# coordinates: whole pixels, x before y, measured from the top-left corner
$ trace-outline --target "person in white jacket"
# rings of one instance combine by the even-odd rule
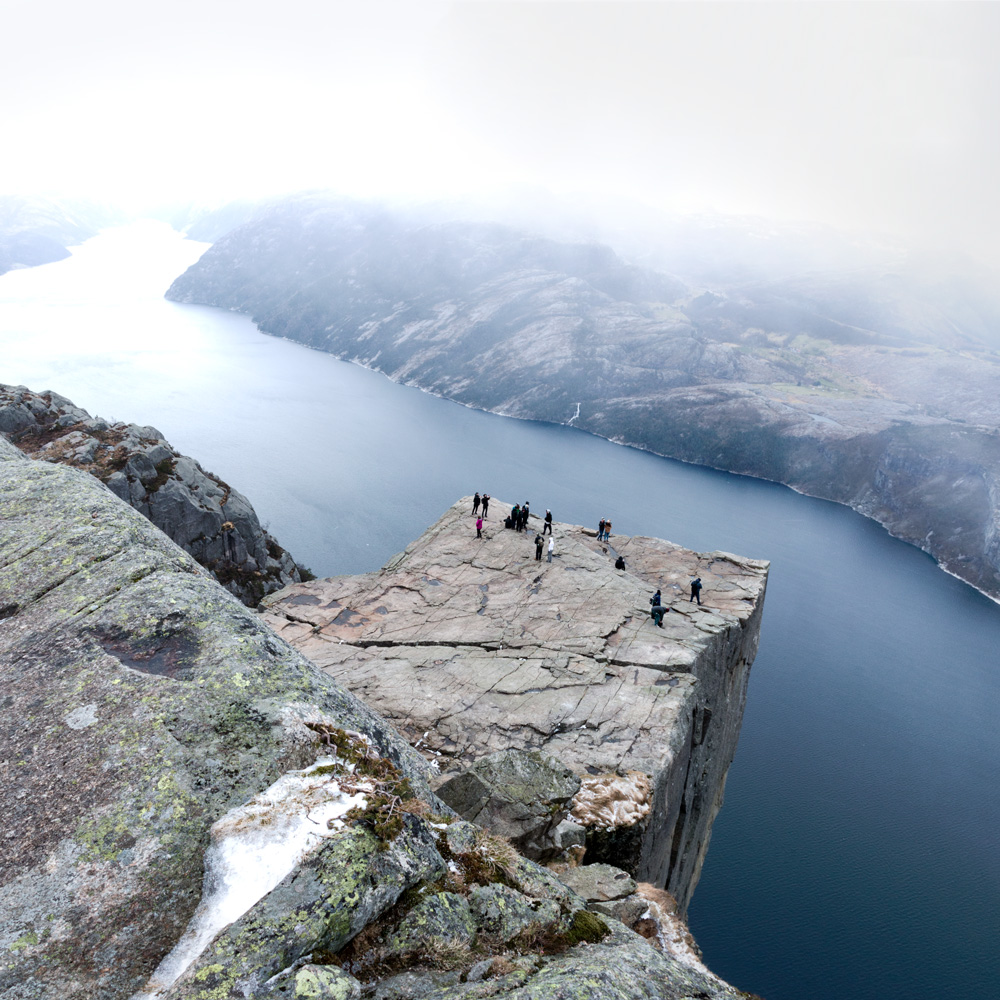
[[[547,561],[550,562],[552,561],[554,549],[554,539],[552,535],[550,535],[547,548]]]

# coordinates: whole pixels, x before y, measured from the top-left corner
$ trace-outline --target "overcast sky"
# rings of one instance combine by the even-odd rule
[[[1000,8],[998,4],[539,2],[382,3],[364,0],[0,0],[0,192],[81,193],[133,201],[191,198],[210,201],[318,187],[365,195],[439,196],[529,182],[561,192],[596,191],[632,197],[662,208],[746,213],[891,231],[997,258],[996,234],[1000,229]]]

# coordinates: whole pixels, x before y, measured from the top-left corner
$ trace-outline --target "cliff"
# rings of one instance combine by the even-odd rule
[[[757,647],[768,564],[723,553],[694,553],[657,539],[616,537],[610,545],[596,541],[594,530],[556,523],[554,560],[535,561],[534,534],[506,530],[499,519],[504,505],[494,503],[481,540],[472,525],[471,498],[459,501],[435,525],[377,573],[297,584],[265,600],[266,617],[276,632],[387,718],[440,770],[437,785],[483,756],[511,748],[540,750],[583,779],[572,808],[574,819],[586,829],[587,862],[606,861],[668,890],[685,909],[695,887],[739,735],[750,669]],[[649,616],[649,598],[657,588],[670,609],[657,629]],[[704,583],[704,607],[689,602],[688,581],[698,575]],[[624,557],[627,571],[614,569],[616,553]],[[615,816],[614,800],[632,804]]]
[[[245,604],[254,607],[265,594],[309,576],[261,525],[248,499],[219,478],[204,471],[196,461],[175,451],[156,428],[97,419],[58,394],[0,384],[0,432],[29,456],[79,467],[104,482],[113,493],[140,512],[190,554]]]
[[[627,263],[604,245],[561,243],[498,225],[450,221],[441,224],[376,208],[304,198],[273,207],[222,238],[167,291],[168,298],[229,308],[250,315],[263,331],[316,347],[464,404],[514,416],[563,423],[673,458],[786,483],[798,490],[850,505],[931,554],[949,570],[994,597],[1000,597],[1000,370],[996,296],[972,280],[947,281],[912,267],[892,265],[776,280],[715,277],[711,287]]]
[[[662,907],[665,897],[603,870],[580,893],[453,813],[429,790],[427,764],[389,725],[278,637],[151,523],[89,475],[64,465],[30,460],[0,437],[0,699],[4,754],[0,764],[0,802],[5,820],[0,850],[0,990],[10,1000],[108,998],[378,997],[383,1000],[493,996],[528,998],[736,998],[742,995],[701,967]],[[647,939],[600,910],[599,898],[623,905],[651,936]]]

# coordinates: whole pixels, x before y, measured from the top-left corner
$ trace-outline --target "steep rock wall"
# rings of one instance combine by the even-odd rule
[[[249,500],[225,482],[202,469],[196,461],[175,451],[156,428],[97,419],[58,394],[0,384],[0,432],[29,456],[75,466],[91,473],[180,545],[245,604],[254,608],[264,595],[309,575],[261,525]]]
[[[588,861],[608,861],[671,892],[685,908],[696,884],[739,734],[750,669],[757,647],[768,564],[723,553],[695,553],[656,539],[615,537],[609,547],[580,526],[556,524],[554,561],[534,561],[533,532],[518,533],[488,519],[482,540],[476,537],[466,498],[378,573],[297,584],[265,600],[267,619],[280,635],[391,720],[448,776],[478,757],[511,747],[542,750],[573,770],[585,781],[574,815],[588,827]],[[624,824],[608,820],[611,798],[637,792],[639,807]],[[658,629],[649,618],[649,596],[658,587],[672,608]],[[703,607],[688,601],[688,581],[698,575],[704,581]],[[614,569],[616,551],[624,555],[628,571]]]

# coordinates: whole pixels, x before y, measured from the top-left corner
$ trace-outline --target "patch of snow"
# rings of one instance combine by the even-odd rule
[[[326,837],[334,835],[345,826],[341,818],[353,807],[366,808],[364,792],[345,794],[332,773],[317,773],[319,768],[336,763],[333,758],[322,758],[306,769],[286,773],[262,793],[220,818],[211,828],[211,843],[206,852],[202,899],[187,928],[172,951],[160,963],[143,990],[133,995],[132,1000],[157,1000],[199,956],[218,933],[241,916],[283,880],[299,862],[318,847]]]
[[[89,704],[80,707],[67,714],[63,719],[66,725],[75,730],[79,730],[87,727],[93,724],[97,721],[97,704]]]

